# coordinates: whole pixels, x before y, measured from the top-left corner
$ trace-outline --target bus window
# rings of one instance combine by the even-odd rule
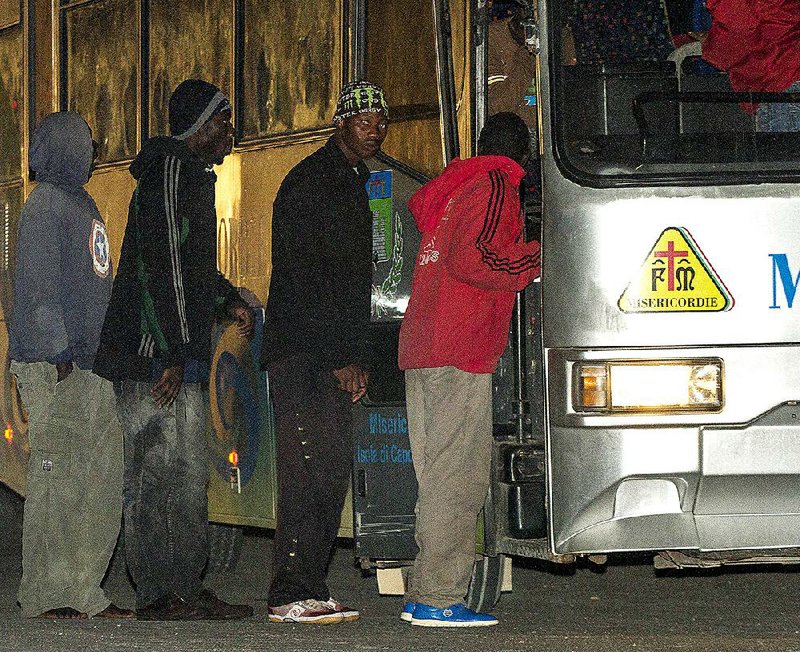
[[[17,24],[0,30],[0,151],[4,152],[0,160],[0,183],[19,177],[21,173],[22,121],[23,110],[22,87],[22,70],[18,63],[22,58],[23,43],[21,25]]]
[[[597,11],[581,11],[581,7],[598,3],[582,0],[570,14],[555,2],[552,6],[557,15],[550,28],[554,140],[557,159],[568,174],[589,185],[611,185],[637,179],[637,183],[738,183],[796,176],[800,171],[800,133],[759,131],[749,99],[768,102],[777,99],[800,102],[800,94],[734,94],[725,73],[697,64],[697,57],[671,61],[666,58],[674,51],[669,40],[669,29],[661,0],[648,0],[642,3],[607,3],[631,14],[614,19]]]
[[[312,3],[300,3],[258,0],[244,0],[243,66],[246,73],[242,72],[239,135],[240,141],[264,138],[287,132],[309,131],[330,126],[341,84],[343,0],[318,0]]]
[[[389,104],[391,127],[383,147],[384,153],[428,176],[434,176],[443,170],[444,157],[441,144],[434,22],[432,3],[413,0],[396,0],[389,2],[378,0],[366,0],[366,40],[365,77],[383,87]]]
[[[150,4],[149,98],[150,106],[149,132],[151,136],[168,133],[168,103],[172,92],[182,80],[189,78],[200,78],[212,80],[231,98],[232,90],[232,63],[230,54],[233,48],[233,14],[228,3],[223,0],[207,0],[201,3],[194,0],[152,0]]]
[[[134,158],[137,149],[138,109],[138,18],[136,5],[130,2],[108,1],[62,7],[61,11],[65,29],[63,33],[61,68],[62,81],[60,103],[61,108],[79,112],[89,125],[98,144],[98,164]]]

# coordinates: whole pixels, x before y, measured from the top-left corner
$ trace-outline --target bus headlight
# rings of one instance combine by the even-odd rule
[[[722,405],[722,361],[718,359],[694,360],[624,361],[589,362],[576,364],[573,379],[573,408],[579,412],[654,412],[719,411]]]

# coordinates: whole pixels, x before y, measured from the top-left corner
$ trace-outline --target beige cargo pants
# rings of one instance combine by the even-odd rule
[[[30,363],[12,362],[11,371],[15,375],[22,400],[29,413],[29,439],[31,451],[28,468],[23,524],[23,575],[18,594],[23,616],[33,617],[51,609],[69,607],[92,616],[107,607],[109,602],[100,585],[108,566],[120,530],[122,503],[123,441],[117,417],[112,383],[76,366],[64,380],[57,383],[56,366],[44,362]]]
[[[468,589],[475,557],[476,518],[484,504],[489,484],[492,432],[491,395],[491,374],[473,374],[451,367],[414,369],[405,371],[407,411],[413,462],[418,484],[417,516],[415,536],[419,551],[409,578],[406,601],[419,602],[439,608],[463,602]]]

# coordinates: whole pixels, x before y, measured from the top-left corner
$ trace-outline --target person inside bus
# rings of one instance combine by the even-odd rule
[[[712,65],[727,72],[731,86],[736,92],[800,92],[800,0],[707,0],[707,7],[712,16],[711,28],[702,43],[702,57]],[[762,103],[758,105],[744,105],[745,110],[756,112],[757,131],[774,132],[800,131],[800,103]]]
[[[372,257],[372,217],[365,185],[370,173],[363,160],[376,156],[387,134],[388,109],[382,89],[366,80],[349,83],[340,92],[333,119],[335,132],[325,145],[296,165],[283,180],[273,206],[272,229],[272,272],[266,309],[261,363],[268,371],[277,427],[277,518],[272,579],[268,598],[270,622],[327,623],[358,620],[359,612],[332,598],[326,583],[327,571],[349,483],[352,453],[351,406],[365,395],[368,378],[366,337],[371,311]]]
[[[491,18],[488,30],[488,104],[490,113],[512,112],[521,116],[533,133],[537,131],[537,100],[535,86],[535,65],[533,56],[526,45],[523,21],[525,20],[525,4],[520,0],[513,0],[509,2],[493,2],[491,12]]]
[[[252,313],[233,287],[217,270],[217,220],[215,206],[215,164],[221,164],[232,148],[231,106],[225,95],[215,85],[193,78],[177,86],[169,101],[169,124],[172,137],[155,137],[146,142],[129,169],[138,184],[131,198],[120,260],[94,366],[95,372],[115,382],[117,407],[125,442],[124,513],[127,564],[136,589],[136,617],[141,620],[221,620],[245,618],[254,614],[251,606],[226,604],[201,583],[208,556],[207,488],[209,475],[206,433],[212,325],[216,315],[236,320],[241,337],[251,336],[254,322]]]
[[[522,117],[529,129],[533,152],[538,152],[538,116],[535,63],[533,55],[533,45],[526,42],[525,25],[532,11],[523,0],[494,1],[491,6],[488,34],[487,81],[488,113],[511,112]],[[528,198],[532,202],[538,201],[536,194],[540,186],[540,165],[538,159],[532,156],[526,170],[527,175],[525,185],[533,191]]]
[[[114,606],[100,587],[119,534],[122,509],[123,438],[115,410],[113,385],[91,371],[112,286],[112,266],[106,227],[95,203],[84,187],[91,175],[95,149],[89,126],[79,114],[70,111],[47,115],[34,134],[30,149],[30,166],[37,182],[20,215],[14,288],[14,310],[9,331],[11,370],[29,417],[28,434],[30,445],[23,524],[23,574],[17,597],[25,617],[64,619],[95,617],[132,618],[134,612]]]
[[[528,127],[518,115],[506,112],[491,116],[479,135],[478,156],[466,160],[454,159],[440,176],[424,185],[408,202],[422,236],[409,304],[401,325],[398,364],[405,371],[407,412],[413,463],[419,485],[415,536],[419,551],[410,576],[401,617],[413,625],[435,627],[472,627],[497,625],[497,618],[468,609],[464,604],[475,557],[475,526],[488,489],[492,438],[491,377],[507,342],[515,295],[535,279],[540,273],[540,244],[536,241],[522,242],[523,220],[519,197],[524,168],[531,155]]]

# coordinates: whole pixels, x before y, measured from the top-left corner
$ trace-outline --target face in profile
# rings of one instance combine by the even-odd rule
[[[353,164],[376,155],[386,137],[388,128],[388,121],[382,112],[362,112],[346,118],[338,125],[337,130],[340,145],[350,163]]]
[[[229,110],[218,113],[212,118],[191,138],[193,142],[186,141],[206,162],[218,165],[222,163],[225,157],[231,153],[233,144],[233,128],[231,122],[232,112]]]

